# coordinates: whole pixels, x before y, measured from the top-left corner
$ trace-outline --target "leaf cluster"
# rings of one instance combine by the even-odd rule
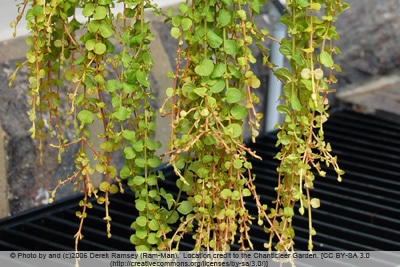
[[[339,37],[333,24],[347,5],[339,0],[287,0],[287,14],[280,19],[287,27],[288,37],[278,41],[267,35],[268,31],[257,27],[254,20],[265,0],[214,0],[181,2],[176,10],[171,9],[164,15],[171,28],[170,33],[177,43],[176,70],[168,74],[174,81],[173,87],[166,88],[167,98],[160,110],[162,115],[170,115],[172,131],[169,146],[168,161],[179,178],[175,183],[179,191],[177,198],[158,185],[165,177],[157,168],[161,163],[161,158],[155,154],[160,145],[153,137],[156,128],[150,72],[154,63],[149,46],[154,37],[145,18],[145,9],[162,14],[149,0],[23,0],[19,5],[19,13],[13,27],[24,15],[31,35],[27,40],[29,47],[25,62],[17,66],[17,70],[25,65],[30,69],[28,98],[32,137],[39,140],[39,151],[48,135],[57,142],[53,146],[59,149],[59,162],[63,152],[74,145],[79,148],[75,156],[76,172],[60,182],[51,193],[52,202],[59,187],[68,182],[75,183],[75,190],[84,192],[80,211],[75,212],[81,223],[75,237],[76,250],[81,239],[83,222],[93,205],[89,200],[93,195],[99,205],[104,205],[107,236],[111,237],[111,217],[109,213],[109,195],[124,191],[123,180],[134,193],[138,216],[131,226],[134,231],[130,239],[138,251],[179,249],[179,244],[188,233],[195,241],[194,250],[229,250],[232,244],[239,244],[241,250],[253,249],[249,231],[254,219],[270,236],[264,247],[281,251],[293,249],[295,203],[299,203],[298,212],[303,215],[307,208],[309,223],[309,250],[312,250],[312,237],[316,232],[312,225],[311,209],[320,207],[320,199],[310,197],[316,175],[325,176],[326,172],[320,163],[333,166],[340,180],[343,173],[331,151],[330,144],[324,140],[323,125],[329,117],[327,95],[334,90],[329,87],[337,82],[333,72],[341,70],[332,58],[341,51],[332,44]],[[254,185],[250,157],[259,158],[255,153],[243,144],[243,132],[249,130],[255,142],[263,115],[254,109],[259,100],[254,91],[262,85],[252,68],[256,62],[251,45],[258,47],[263,55],[263,62],[272,67],[264,41],[266,37],[280,42],[280,51],[289,63],[289,68],[273,69],[275,76],[283,83],[282,103],[277,109],[284,117],[283,125],[278,125],[277,144],[281,149],[276,157],[280,162],[278,173],[277,199],[271,208],[262,203]],[[258,211],[258,215],[250,214],[245,201],[255,201]],[[123,12],[114,15],[112,9],[116,3],[123,3]],[[124,159],[121,167],[114,160],[119,153]],[[93,178],[96,174],[102,177],[96,185]],[[115,44],[122,46],[122,51],[116,51]],[[84,21],[75,19],[82,14]],[[173,232],[171,224],[178,225]],[[95,145],[95,139],[100,140],[99,145]],[[67,134],[73,127],[73,134]]]

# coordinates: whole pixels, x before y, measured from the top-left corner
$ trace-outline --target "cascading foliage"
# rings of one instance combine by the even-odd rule
[[[259,29],[254,20],[266,0],[195,0],[181,2],[176,9],[164,13],[148,0],[23,0],[18,5],[19,14],[12,27],[25,17],[30,34],[26,41],[30,48],[26,54],[26,61],[17,65],[17,70],[26,65],[29,70],[28,103],[32,137],[39,140],[39,151],[43,148],[44,140],[55,140],[53,147],[58,148],[60,163],[63,151],[77,146],[75,173],[61,180],[51,193],[52,202],[58,188],[71,181],[82,194],[81,210],[75,212],[81,223],[75,237],[75,250],[83,235],[82,226],[92,204],[88,199],[94,195],[98,204],[105,206],[105,220],[107,235],[111,238],[110,194],[124,191],[123,179],[134,193],[135,209],[138,216],[131,226],[135,230],[130,239],[136,250],[177,250],[183,237],[189,234],[194,240],[194,250],[229,250],[232,244],[238,244],[241,250],[252,249],[250,225],[255,221],[267,231],[265,248],[281,251],[294,249],[292,219],[295,213],[294,204],[300,203],[299,214],[308,211],[310,240],[308,249],[312,251],[312,237],[316,232],[312,225],[311,210],[319,206],[319,200],[310,196],[316,172],[320,176],[326,175],[320,163],[332,165],[340,178],[343,173],[324,138],[323,124],[328,118],[327,94],[334,90],[329,85],[336,83],[333,71],[340,71],[340,67],[333,63],[333,54],[341,52],[332,42],[338,35],[333,24],[347,5],[339,0],[287,0],[287,13],[280,19],[288,28],[288,39],[276,40],[264,29]],[[288,59],[289,67],[275,69],[274,74],[283,84],[283,92],[278,110],[286,117],[281,125],[277,125],[280,151],[275,157],[280,161],[276,202],[270,207],[261,201],[255,187],[249,157],[260,158],[244,144],[243,131],[249,131],[255,142],[262,114],[254,107],[259,100],[253,90],[263,87],[251,67],[257,63],[253,53],[254,47],[261,51],[265,65],[270,68],[275,65],[268,61],[268,50],[264,45],[265,37],[280,43],[280,52]],[[150,77],[150,72],[154,63],[149,46],[154,38],[145,15],[146,10],[162,15],[171,27],[171,35],[177,42],[176,69],[168,74],[174,80],[173,87],[165,88],[167,97],[159,112],[169,121],[172,129],[168,152],[160,156],[155,153],[160,144],[154,137],[156,111],[152,102],[154,98]],[[164,155],[178,176],[176,183],[179,193],[176,198],[159,185],[160,179],[164,179],[162,172],[156,170]],[[250,214],[246,206],[249,201],[255,201],[259,214]],[[101,181],[95,184],[92,177],[96,174],[101,176]],[[123,7],[121,13],[113,9],[117,4]],[[123,158],[123,163],[116,162],[119,153]],[[17,71],[9,79],[14,80]]]
[[[170,142],[170,162],[179,178],[176,185],[188,196],[187,200],[180,201],[177,205],[177,210],[182,216],[180,225],[172,240],[178,242],[185,233],[191,232],[195,243],[194,250],[228,250],[231,243],[239,242],[241,249],[253,248],[248,231],[253,219],[246,208],[245,199],[252,196],[254,189],[252,183],[251,164],[247,159],[248,155],[257,156],[244,145],[242,129],[250,129],[254,140],[258,133],[259,121],[262,117],[262,113],[257,113],[254,106],[259,100],[253,91],[260,86],[260,81],[251,70],[251,65],[257,62],[249,46],[253,43],[260,44],[267,32],[259,30],[253,21],[253,17],[260,12],[260,1],[237,1],[228,0],[220,1],[188,1],[179,5],[177,14],[171,17],[171,35],[178,40],[177,60],[173,87],[167,89],[170,103],[166,111],[171,113],[172,135]],[[243,125],[245,118],[249,123]]]

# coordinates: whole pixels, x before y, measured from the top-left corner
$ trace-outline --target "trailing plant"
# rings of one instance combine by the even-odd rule
[[[120,179],[128,179],[127,183],[135,194],[135,205],[139,215],[132,226],[136,233],[130,238],[137,250],[147,250],[162,243],[160,236],[169,231],[161,212],[160,200],[161,196],[157,184],[162,175],[154,170],[162,162],[154,153],[159,144],[152,139],[156,126],[154,122],[155,114],[151,101],[154,97],[149,80],[149,73],[154,62],[148,49],[153,36],[149,29],[149,22],[145,20],[144,9],[155,7],[148,1],[123,1],[101,0],[88,1],[38,0],[31,1],[25,0],[19,4],[20,13],[15,24],[25,15],[31,35],[26,41],[30,48],[26,55],[28,60],[17,67],[26,66],[30,69],[28,100],[31,107],[29,117],[32,122],[31,132],[32,137],[39,140],[39,151],[48,133],[58,141],[54,146],[59,149],[59,162],[63,151],[73,145],[78,143],[79,148],[75,158],[77,172],[61,181],[51,193],[50,203],[54,199],[57,189],[63,184],[74,183],[76,190],[83,191],[83,200],[79,203],[83,210],[75,212],[80,219],[80,225],[75,237],[77,250],[79,240],[83,237],[82,230],[83,221],[92,205],[88,200],[93,195],[99,204],[105,206],[105,217],[107,236],[111,237],[111,218],[109,212],[109,195],[124,191]],[[112,160],[116,152],[120,152],[124,158],[124,165],[120,169]],[[124,4],[123,12],[116,15],[111,11],[117,1]],[[96,173],[102,174],[102,181],[95,186],[92,177]],[[96,121],[100,121],[100,127],[94,132],[87,129]],[[99,147],[92,145],[93,133],[101,140]],[[75,132],[71,139],[65,132],[69,130],[71,122]],[[116,52],[114,45],[122,45],[122,52]],[[94,158],[88,158],[88,151],[92,151]],[[80,15],[84,17],[83,21],[77,19]],[[61,106],[65,100],[65,107]]]
[[[337,82],[333,72],[340,71],[340,67],[333,62],[333,54],[341,53],[339,48],[333,45],[333,40],[339,37],[333,24],[344,9],[348,8],[347,4],[339,0],[287,0],[288,12],[280,20],[287,26],[289,38],[281,41],[280,51],[289,61],[290,69],[282,68],[275,70],[275,76],[281,80],[283,84],[282,104],[277,107],[278,111],[284,115],[284,122],[276,127],[280,129],[277,135],[278,139],[277,143],[281,148],[276,157],[280,161],[276,202],[275,208],[271,208],[269,216],[273,221],[273,226],[265,230],[270,234],[270,239],[265,247],[271,248],[276,231],[281,235],[275,249],[280,251],[293,249],[294,244],[293,239],[295,235],[292,219],[295,213],[295,204],[299,203],[298,212],[303,215],[306,209],[308,214],[309,235],[308,250],[313,250],[312,237],[317,233],[312,224],[312,209],[320,207],[320,199],[311,197],[310,189],[313,189],[315,177],[313,170],[315,170],[319,176],[323,177],[327,174],[320,164],[332,165],[338,176],[338,181],[342,180],[341,176],[344,172],[338,166],[336,157],[331,154],[331,145],[324,140],[324,130],[323,125],[328,119],[329,115],[327,111],[329,107],[327,95],[335,90],[328,86]]]
[[[260,12],[260,1],[211,1],[187,1],[179,4],[178,13],[171,18],[171,35],[178,40],[177,60],[175,73],[171,74],[174,79],[174,86],[166,90],[171,104],[163,112],[171,114],[172,133],[170,143],[171,148],[169,161],[179,178],[177,185],[181,194],[186,193],[187,199],[177,199],[176,208],[181,215],[180,224],[172,239],[178,249],[180,240],[185,234],[190,232],[195,242],[194,250],[229,250],[230,244],[239,243],[241,249],[253,248],[248,231],[253,219],[246,207],[245,200],[252,196],[254,189],[252,183],[251,164],[247,159],[247,155],[258,156],[243,144],[243,119],[248,118],[247,128],[251,129],[253,140],[258,135],[259,121],[263,115],[256,112],[254,105],[259,100],[252,90],[260,87],[260,81],[251,70],[251,65],[257,62],[249,46],[254,42],[260,44],[267,32],[259,30],[253,21],[253,15]],[[250,15],[246,12],[245,7],[250,11]]]
[[[311,209],[319,207],[319,200],[310,195],[315,177],[314,170],[322,177],[326,174],[320,162],[333,166],[340,180],[343,173],[324,138],[323,124],[328,118],[327,94],[333,91],[329,85],[336,82],[333,72],[341,69],[333,62],[333,54],[341,52],[331,41],[339,37],[333,25],[341,11],[349,7],[339,0],[287,0],[287,14],[280,19],[288,27],[289,39],[276,40],[264,29],[259,29],[253,20],[266,1],[260,0],[194,0],[181,2],[176,11],[172,10],[163,15],[171,25],[171,36],[177,40],[176,69],[168,75],[174,80],[173,86],[166,89],[167,98],[160,110],[163,116],[169,115],[172,130],[168,152],[158,157],[155,152],[160,145],[153,137],[156,126],[154,122],[156,112],[152,107],[153,94],[149,74],[154,63],[149,46],[153,38],[145,14],[145,10],[161,13],[149,0],[22,0],[18,6],[19,14],[13,26],[17,25],[24,15],[31,34],[27,39],[29,49],[26,55],[27,60],[17,66],[17,70],[26,65],[30,71],[28,99],[32,138],[38,139],[40,152],[46,139],[57,140],[53,147],[58,148],[60,163],[65,150],[77,147],[75,173],[60,181],[51,193],[51,202],[55,197],[57,189],[65,183],[74,183],[75,189],[83,192],[82,209],[76,213],[80,223],[75,239],[75,249],[83,236],[82,227],[92,203],[88,200],[94,196],[98,204],[105,206],[105,220],[107,236],[111,238],[110,194],[124,191],[123,179],[134,193],[137,216],[131,227],[135,230],[130,239],[136,250],[177,250],[183,237],[190,234],[194,240],[194,250],[228,250],[235,243],[243,250],[253,249],[249,229],[254,220],[270,235],[265,248],[281,251],[294,250],[292,219],[298,202],[300,215],[307,209],[309,222],[309,250],[312,250],[312,236],[316,234],[312,224]],[[256,140],[262,114],[256,111],[255,105],[259,100],[254,91],[262,84],[251,68],[256,62],[252,47],[257,47],[263,56],[263,63],[272,68],[274,64],[268,61],[268,51],[263,45],[265,37],[281,43],[280,52],[288,59],[290,68],[276,68],[273,73],[283,84],[282,104],[277,108],[285,117],[283,124],[278,126],[277,144],[282,150],[275,156],[280,162],[278,174],[277,198],[273,209],[262,203],[255,187],[250,157],[261,159],[243,143],[243,131],[251,131],[252,142]],[[178,177],[176,184],[179,191],[176,199],[158,184],[163,175],[157,168],[165,155]],[[255,201],[259,214],[251,214],[245,205],[249,201]],[[123,5],[123,11],[115,15],[113,9],[116,3]],[[95,174],[101,174],[101,181],[96,185],[92,179]],[[117,163],[118,154],[123,156],[123,166]],[[99,147],[94,144],[95,138],[101,140]],[[169,226],[177,223],[176,232]],[[14,80],[16,72],[11,76],[10,83]],[[93,130],[95,124],[101,125]]]

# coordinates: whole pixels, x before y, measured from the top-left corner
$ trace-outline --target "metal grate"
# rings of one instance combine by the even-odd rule
[[[338,155],[340,165],[346,172],[342,183],[338,183],[333,172],[329,170],[326,178],[317,177],[312,195],[321,199],[321,207],[313,212],[313,224],[317,231],[314,241],[314,250],[400,250],[400,193],[400,125],[371,116],[361,114],[346,110],[340,110],[333,113],[325,128],[326,140],[332,144],[334,154]],[[74,242],[73,237],[79,224],[74,212],[78,209],[79,197],[74,197],[60,202],[4,219],[0,221],[0,250],[72,250]],[[103,207],[95,205],[89,213],[83,229],[84,238],[80,244],[80,250],[117,250],[124,251],[134,249],[129,240],[131,232],[130,225],[134,218],[133,194],[127,189],[125,194],[112,195],[111,204],[112,229],[113,237],[109,239],[105,237],[105,225],[102,219],[104,213]],[[277,150],[275,133],[268,133],[258,138],[257,143],[249,144],[264,160],[253,162],[254,172],[257,176],[256,185],[265,203],[271,203],[275,196],[276,179],[277,175],[275,170],[278,164],[273,158]],[[307,250],[307,218],[296,215],[294,219],[296,235],[296,249]],[[263,250],[264,236],[262,228],[252,225],[254,249]],[[164,168],[164,174],[169,182],[165,185],[166,189],[175,190],[174,174],[170,168]],[[183,248],[191,249],[189,245]],[[249,209],[256,209],[253,205]]]

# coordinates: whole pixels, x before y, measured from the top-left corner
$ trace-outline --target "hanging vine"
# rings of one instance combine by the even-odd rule
[[[283,104],[276,109],[285,116],[283,124],[279,126],[278,139],[277,144],[282,148],[276,157],[280,161],[276,202],[275,207],[271,209],[269,216],[273,221],[272,227],[265,230],[270,234],[269,242],[265,244],[267,248],[271,249],[276,231],[281,235],[275,246],[278,251],[293,250],[294,244],[293,239],[295,235],[292,223],[292,219],[295,213],[295,204],[300,203],[298,211],[302,216],[308,210],[309,234],[308,250],[313,250],[312,237],[317,233],[312,224],[312,209],[320,207],[320,199],[312,198],[310,191],[313,187],[315,176],[313,170],[317,172],[319,176],[324,177],[326,173],[321,166],[321,162],[333,167],[338,176],[338,181],[342,180],[341,176],[344,172],[338,166],[336,157],[331,154],[331,145],[324,140],[324,132],[323,125],[328,119],[329,115],[327,111],[329,107],[327,95],[335,90],[328,87],[337,82],[333,72],[340,71],[340,67],[333,62],[333,54],[341,53],[339,48],[333,45],[333,40],[339,38],[333,23],[337,17],[348,5],[339,0],[326,0],[322,1],[312,0],[289,0],[287,9],[290,13],[283,16],[280,21],[288,27],[289,38],[281,41],[280,52],[289,60],[290,69],[282,68],[275,70],[275,76],[283,82]]]
[[[111,237],[111,217],[109,213],[109,195],[124,191],[120,179],[125,179],[135,195],[135,205],[140,215],[132,225],[136,233],[130,238],[137,250],[147,250],[162,243],[159,237],[167,232],[169,228],[160,216],[161,207],[159,203],[161,196],[157,184],[162,175],[154,170],[161,162],[154,152],[160,144],[152,139],[156,126],[154,122],[155,114],[151,102],[154,98],[149,79],[149,73],[154,63],[148,47],[153,37],[149,29],[149,22],[145,20],[145,10],[156,8],[148,1],[118,1],[124,3],[123,12],[115,16],[112,10],[116,1],[108,0],[80,1],[73,0],[65,1],[25,0],[19,6],[20,13],[15,24],[20,20],[24,12],[31,35],[26,41],[30,47],[26,55],[28,60],[18,67],[25,65],[29,68],[29,117],[32,123],[31,129],[32,137],[39,140],[39,150],[42,151],[42,144],[48,133],[55,131],[57,144],[52,145],[59,149],[59,162],[63,151],[78,143],[79,148],[75,158],[77,172],[61,181],[51,193],[50,203],[54,199],[58,188],[67,183],[75,183],[76,190],[83,191],[82,210],[75,213],[80,218],[80,225],[75,237],[75,248],[78,249],[78,241],[83,238],[82,229],[83,223],[92,204],[88,199],[94,195],[98,204],[106,206],[104,219],[108,237]],[[121,152],[125,160],[123,167],[118,170],[118,166],[112,160],[116,152]],[[102,181],[95,185],[91,178],[96,172],[102,176]],[[98,120],[101,126],[92,133],[88,128]],[[72,140],[66,133],[70,128],[70,122],[75,130]],[[92,142],[94,133],[101,141],[97,148]],[[115,52],[115,45],[122,45],[122,52]],[[87,157],[89,150],[94,154],[94,158]],[[65,113],[60,111],[65,100]],[[83,21],[77,19],[80,15],[84,17]]]
[[[253,248],[250,240],[249,231],[253,219],[245,205],[245,199],[250,200],[254,190],[252,183],[251,164],[247,159],[248,154],[259,159],[257,155],[243,144],[243,128],[250,129],[254,140],[258,134],[259,122],[263,115],[256,112],[254,106],[259,100],[253,91],[260,86],[260,81],[250,68],[256,61],[249,46],[254,42],[260,43],[266,35],[267,31],[260,31],[253,22],[253,15],[260,13],[260,1],[211,1],[180,2],[177,15],[172,16],[172,24],[171,35],[179,41],[173,87],[167,89],[170,103],[165,113],[171,113],[172,134],[170,144],[171,149],[169,161],[179,178],[177,185],[181,192],[186,194],[187,199],[177,199],[177,211],[182,215],[180,225],[172,239],[178,249],[181,237],[190,232],[195,242],[194,250],[213,250],[222,251],[229,250],[231,244],[239,243],[241,250]],[[244,118],[248,118],[248,125],[243,125]],[[265,49],[261,49],[266,58]],[[249,16],[245,8],[251,12]]]
[[[329,87],[336,82],[333,71],[340,71],[340,67],[333,63],[333,54],[341,52],[332,42],[338,35],[333,24],[339,14],[349,6],[339,0],[287,0],[287,14],[280,19],[288,28],[289,39],[275,40],[267,31],[256,26],[254,19],[266,1],[260,0],[193,0],[180,3],[177,10],[164,15],[171,24],[171,36],[177,40],[176,70],[170,74],[175,84],[165,90],[168,97],[160,110],[163,116],[169,115],[172,132],[168,151],[165,155],[178,177],[176,184],[179,190],[177,198],[159,186],[159,179],[164,179],[162,172],[155,170],[162,162],[155,152],[160,144],[152,138],[156,127],[154,121],[156,112],[152,107],[153,94],[149,76],[154,63],[149,46],[153,38],[144,14],[146,10],[161,13],[149,0],[24,0],[18,5],[19,15],[13,24],[14,28],[24,15],[31,34],[27,39],[26,61],[16,67],[27,66],[30,72],[28,98],[32,137],[38,140],[40,152],[46,139],[56,140],[52,147],[58,148],[60,163],[65,150],[77,146],[75,173],[59,182],[52,192],[50,202],[55,198],[57,189],[65,183],[74,183],[75,189],[83,192],[82,207],[76,214],[80,221],[79,228],[75,236],[75,250],[83,237],[82,226],[92,204],[89,199],[94,196],[98,204],[105,206],[105,221],[107,236],[111,238],[110,194],[124,191],[123,179],[135,194],[135,205],[138,215],[131,227],[135,230],[130,239],[136,250],[163,250],[178,249],[182,238],[189,234],[194,240],[194,250],[208,250],[227,251],[234,244],[238,244],[241,250],[253,249],[249,232],[250,226],[255,220],[269,235],[265,248],[286,251],[294,249],[292,220],[296,203],[300,204],[299,212],[302,216],[307,208],[309,223],[309,250],[313,250],[312,237],[316,232],[312,225],[312,208],[319,207],[319,200],[310,196],[316,170],[319,176],[326,176],[320,162],[333,166],[340,180],[343,173],[324,138],[323,124],[328,118],[327,95],[334,90]],[[267,50],[263,44],[265,37],[280,42],[280,52],[289,60],[290,68],[277,68],[273,73],[283,84],[282,104],[277,109],[286,117],[279,128],[277,145],[282,149],[275,157],[279,160],[277,198],[273,209],[261,202],[253,182],[252,165],[248,157],[260,158],[243,143],[243,131],[249,131],[255,142],[262,114],[254,109],[259,100],[254,91],[262,85],[252,70],[256,60],[250,47],[254,44],[261,52],[265,64],[272,67]],[[246,201],[255,201],[259,214],[250,214],[246,206]],[[123,11],[115,15],[113,9],[116,3],[123,4]],[[123,166],[119,166],[114,160],[118,152],[123,156]],[[96,173],[101,175],[101,182],[94,184],[93,177]],[[94,133],[101,141],[99,146],[94,145]],[[89,128],[97,123],[101,126],[94,132]],[[178,223],[177,229],[173,232],[170,225]],[[121,52],[117,52],[116,45],[122,46]],[[12,84],[17,71],[10,78]]]

